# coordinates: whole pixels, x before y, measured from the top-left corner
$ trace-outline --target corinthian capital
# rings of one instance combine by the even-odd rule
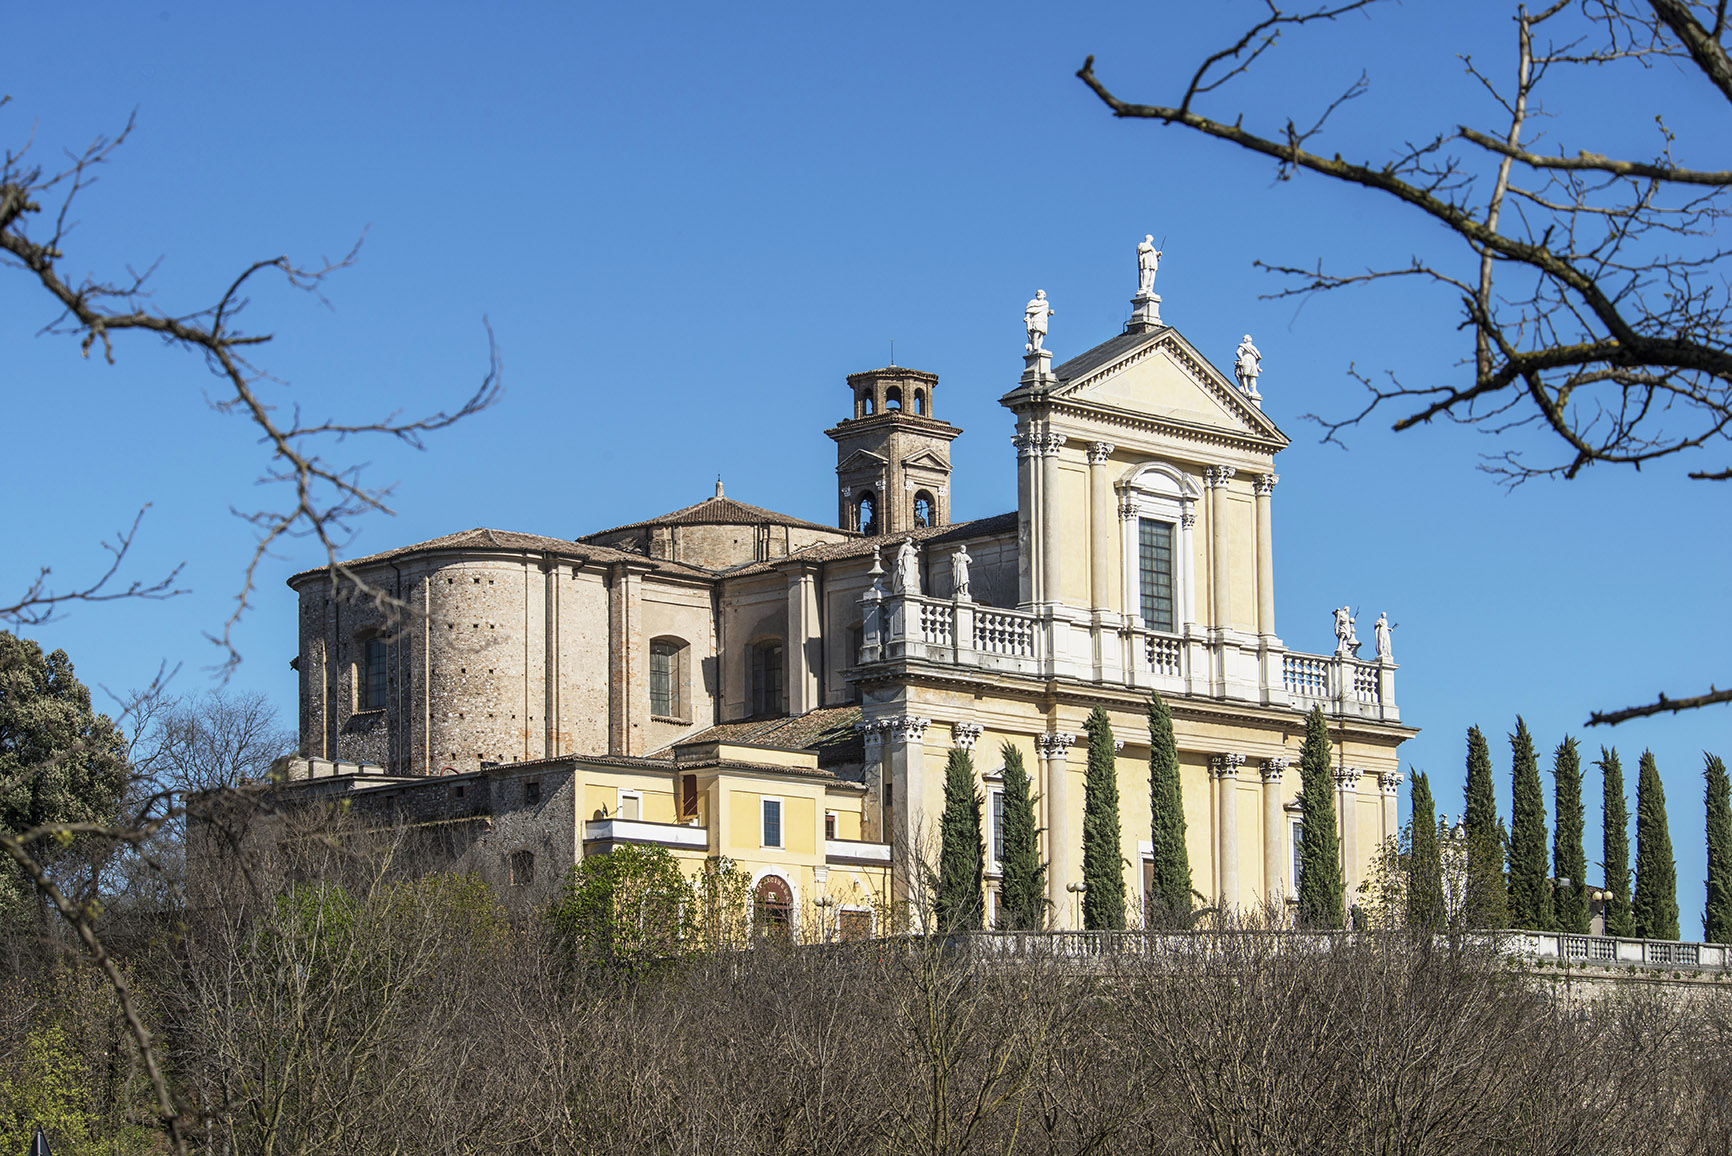
[[[1114,444],[1102,441],[1097,441],[1090,444],[1088,451],[1088,461],[1090,465],[1100,465],[1105,463],[1109,460],[1115,449]]]
[[[1211,770],[1217,778],[1236,778],[1240,767],[1246,762],[1246,756],[1238,753],[1221,753],[1211,756]]]
[[[952,731],[953,743],[956,748],[966,752],[970,752],[984,728],[980,723],[958,722],[952,725]]]
[[[1226,466],[1212,466],[1206,468],[1204,472],[1206,486],[1211,489],[1225,487],[1236,474],[1236,467]]]
[[[1065,757],[1076,736],[1070,733],[1050,733],[1036,736],[1036,742],[1040,757],[1049,759]]]
[[[1362,773],[1360,769],[1348,767],[1335,770],[1333,776],[1339,788],[1344,791],[1355,790]]]
[[[1377,774],[1381,794],[1392,796],[1398,796],[1399,788],[1405,777],[1401,772],[1385,771]]]
[[[893,736],[898,742],[922,742],[925,730],[931,721],[927,718],[915,716],[901,716],[889,720]]]
[[[1254,492],[1256,496],[1270,496],[1279,479],[1279,475],[1271,474],[1262,474],[1255,477],[1253,483]]]
[[[1279,783],[1285,770],[1291,763],[1291,759],[1283,757],[1263,759],[1261,763],[1261,777],[1265,783]]]

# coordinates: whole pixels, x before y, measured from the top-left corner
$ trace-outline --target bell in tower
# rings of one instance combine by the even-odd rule
[[[944,526],[950,523],[950,442],[963,431],[933,416],[936,374],[894,366],[849,375],[847,381],[853,397],[853,416],[826,432],[838,444],[839,526],[868,535],[900,535],[919,528]]]

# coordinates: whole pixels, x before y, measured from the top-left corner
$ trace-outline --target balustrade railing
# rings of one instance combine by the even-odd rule
[[[1321,657],[1290,653],[1283,656],[1282,667],[1283,689],[1297,697],[1323,699],[1329,698],[1329,674],[1330,660]]]
[[[954,641],[954,610],[950,604],[924,601],[920,601],[920,628],[922,641],[930,645],[951,645]]]
[[[974,649],[990,654],[1032,658],[1035,654],[1035,622],[1032,616],[1019,613],[987,608],[977,605],[974,609]]]
[[[1147,638],[1146,653],[1150,669],[1155,675],[1173,677],[1182,675],[1183,641],[1177,637],[1150,633]]]
[[[1192,695],[1202,694],[1307,710],[1320,704],[1331,714],[1394,722],[1400,718],[1393,699],[1393,663],[1286,651],[1262,641],[1188,628],[1181,634],[1147,630],[1133,618],[1128,624],[1063,608],[1018,610],[913,594],[885,594],[875,590],[862,599],[864,619],[859,661],[869,663],[908,659],[1039,677],[1063,676]]]

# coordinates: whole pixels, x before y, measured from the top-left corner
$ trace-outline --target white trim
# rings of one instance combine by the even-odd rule
[[[770,849],[785,850],[787,846],[787,811],[785,805],[785,796],[761,795],[760,800],[760,849]],[[779,843],[770,845],[764,841],[765,829],[765,806],[773,802],[777,805]]]

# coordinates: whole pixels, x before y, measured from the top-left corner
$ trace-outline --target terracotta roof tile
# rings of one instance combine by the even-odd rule
[[[818,524],[745,503],[723,496],[716,496],[690,506],[655,517],[582,535],[579,540],[584,541],[623,530],[659,525],[779,525],[827,531],[840,535],[853,533],[836,527]]]
[[[464,550],[548,553],[598,562],[633,561],[648,565],[659,571],[693,576],[712,577],[713,572],[689,565],[598,545],[512,531],[476,528],[381,552],[347,560],[343,564],[352,568],[399,559],[414,554]],[[325,573],[326,568],[321,566],[294,574],[288,581],[291,587],[300,579]]]
[[[1013,512],[940,527],[920,528],[893,535],[884,535],[816,545],[779,558],[748,563],[720,573],[726,578],[766,572],[788,561],[828,561],[869,556],[875,547],[883,550],[886,567],[890,565],[894,552],[893,547],[903,539],[911,537],[918,543],[939,545],[1016,531],[1018,514]]]

